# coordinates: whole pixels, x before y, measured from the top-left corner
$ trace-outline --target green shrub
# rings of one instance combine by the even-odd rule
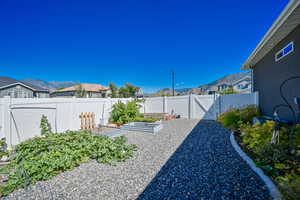
[[[229,88],[225,90],[220,92],[219,93],[223,95],[236,94],[240,93],[239,92],[234,90],[233,88]]]
[[[252,151],[257,152],[264,146],[269,143],[271,142],[272,135],[275,125],[276,125],[274,121],[268,121],[265,123],[257,123],[253,125],[249,124],[242,124],[240,130],[241,128],[241,135],[243,139],[243,143],[247,145]]]
[[[259,148],[258,149],[257,154],[258,156],[256,160],[263,165],[268,165],[272,166],[276,169],[283,169],[287,166],[283,163],[286,161],[290,159],[290,157],[287,149],[280,145],[272,144],[268,143],[263,146]]]
[[[232,130],[237,130],[239,126],[240,120],[240,111],[237,109],[232,109],[220,115],[220,117],[218,119],[219,122],[223,124],[224,127],[229,129]]]
[[[268,121],[262,124],[258,123],[254,125],[246,124],[241,125],[241,134],[243,143],[254,153],[254,158],[257,165],[261,168],[278,183],[280,189],[284,196],[284,199],[299,199],[300,195],[300,165],[299,154],[300,146],[299,142],[300,136],[300,129],[298,126],[295,130],[295,134],[292,142],[294,147],[296,147],[296,153],[298,150],[298,155],[291,154],[289,150],[289,136],[293,129],[292,127],[284,126],[280,128],[279,144],[270,144],[272,136],[276,123],[273,121]]]
[[[249,105],[242,109],[232,109],[224,113],[219,116],[218,121],[223,124],[224,127],[229,129],[235,131],[239,130],[241,124],[253,123],[252,122],[253,118],[255,117],[259,117],[260,115],[259,108],[253,105]]]
[[[40,125],[41,131],[41,135],[43,136],[47,136],[47,135],[52,133],[52,130],[51,125],[48,121],[48,119],[44,114],[41,119]]]
[[[252,123],[254,117],[259,117],[261,116],[260,111],[258,107],[254,105],[249,105],[244,108],[239,110],[240,111],[239,115],[240,113],[240,121],[243,123]]]
[[[4,195],[6,195],[14,190],[25,186],[29,184],[33,184],[41,180],[46,180],[64,171],[72,169],[80,164],[80,163],[85,162],[91,159],[96,159],[99,163],[116,164],[116,162],[124,161],[132,156],[136,146],[134,145],[125,145],[126,139],[125,137],[120,137],[113,140],[107,137],[101,136],[96,136],[84,131],[69,131],[59,134],[48,134],[47,137],[37,137],[19,144],[16,148],[15,151],[16,156],[7,167],[11,169],[9,175],[9,179],[3,190]]]
[[[299,199],[300,195],[300,175],[298,174],[293,173],[286,175],[277,177],[276,179],[279,184],[279,186],[286,200],[294,200]]]
[[[138,117],[136,118],[132,121],[137,122],[146,122],[151,123],[161,120],[160,118],[148,118]]]
[[[0,159],[4,158],[3,157],[3,156],[7,156],[8,154],[7,149],[7,145],[5,140],[0,140]]]
[[[116,123],[120,124],[124,124],[134,120],[135,118],[140,117],[141,114],[140,114],[139,110],[140,106],[137,101],[132,101],[125,104],[119,101],[118,103],[113,105],[113,109],[111,113],[111,116],[110,121]]]

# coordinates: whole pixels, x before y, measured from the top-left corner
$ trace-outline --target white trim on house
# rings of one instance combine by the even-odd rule
[[[243,65],[243,70],[248,70],[251,68],[269,52],[277,44],[300,24],[300,19],[298,15],[297,14],[293,16],[291,15],[293,14],[295,10],[300,10],[299,5],[300,7],[300,0],[291,0],[289,3],[265,35]]]
[[[286,56],[293,52],[294,50],[294,42],[293,41],[291,42],[284,47],[275,54],[275,60],[276,62],[282,59]],[[285,53],[284,50],[290,45],[292,45],[292,48],[289,52]],[[276,57],[281,53],[282,53],[282,56],[279,58]]]

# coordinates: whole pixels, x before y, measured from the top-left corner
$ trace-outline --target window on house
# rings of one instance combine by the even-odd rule
[[[283,58],[289,54],[294,51],[294,42],[292,42],[290,43],[282,49],[276,53],[275,58],[275,60],[276,62]]]

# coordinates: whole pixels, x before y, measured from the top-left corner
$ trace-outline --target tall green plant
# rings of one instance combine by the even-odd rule
[[[86,97],[87,93],[85,89],[83,88],[81,84],[77,85],[75,93],[76,93],[76,97],[81,98],[82,98]]]
[[[128,83],[126,83],[124,87],[122,87],[119,89],[119,93],[120,97],[127,98],[131,97],[135,97],[137,92],[139,91],[139,87],[136,86],[132,84]]]
[[[136,100],[129,102],[126,104],[119,102],[118,103],[113,105],[113,109],[111,113],[111,116],[110,121],[116,123],[120,124],[124,124],[134,120],[136,118],[140,116],[141,115],[139,111],[140,107],[140,106]]]
[[[109,87],[111,91],[111,97],[113,98],[117,98],[118,96],[118,88],[116,84],[112,82],[110,82]]]
[[[1,139],[0,142],[0,158],[1,160],[3,156],[7,156],[8,154],[7,149],[7,145],[5,140],[3,139]]]
[[[42,115],[41,122],[40,121],[41,134],[42,136],[46,136],[52,133],[52,130],[51,125],[48,120],[48,118],[44,115]]]

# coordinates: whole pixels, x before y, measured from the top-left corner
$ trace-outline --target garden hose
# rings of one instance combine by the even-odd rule
[[[300,79],[300,76],[293,76],[295,77],[291,77],[282,82],[282,83],[280,86],[280,95],[283,100],[286,103],[284,104],[280,104],[274,107],[273,110],[274,115],[276,115],[276,120],[275,118],[276,123],[280,123],[280,119],[277,112],[280,107],[286,107],[292,112],[293,118],[291,134],[289,134],[289,145],[290,151],[292,148],[292,137],[294,136],[295,132],[295,128],[297,124],[298,122],[299,124],[300,114],[300,109],[297,113],[292,106],[288,101],[286,97],[284,96],[283,89],[287,82],[298,79]],[[275,129],[273,133],[272,142],[274,142],[273,138],[276,138],[277,134],[278,134],[276,128]],[[278,118],[278,122],[277,120]]]

